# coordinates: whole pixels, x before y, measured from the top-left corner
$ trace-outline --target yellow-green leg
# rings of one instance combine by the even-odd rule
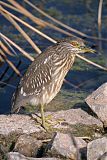
[[[37,115],[39,114],[35,114],[36,115],[36,119],[33,115],[33,114],[31,115],[34,120],[35,118],[37,122],[42,125],[43,128],[47,131],[51,129],[54,125],[59,124],[65,120],[59,119],[57,120],[59,121],[55,120],[57,121],[52,121],[52,115],[49,115],[45,117],[44,112],[44,105],[41,104],[39,107],[40,107],[41,117]],[[51,120],[50,121],[50,119],[51,119]],[[42,122],[41,123],[41,121],[42,121]]]
[[[45,120],[44,111],[44,105],[41,104],[40,107],[41,113],[42,125],[46,130]]]

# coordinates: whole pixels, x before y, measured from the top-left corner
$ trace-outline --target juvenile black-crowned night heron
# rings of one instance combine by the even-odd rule
[[[41,110],[42,126],[45,127],[44,107],[44,105],[48,104],[57,94],[59,92],[63,82],[64,78],[69,70],[70,70],[74,62],[77,53],[93,52],[93,50],[85,46],[84,42],[80,39],[72,38],[74,39],[64,40],[48,48],[35,59],[29,67],[27,71],[23,77],[20,82],[20,84],[16,92],[15,97],[14,103],[12,107],[12,111],[14,112],[20,109],[21,106],[26,106],[26,104],[38,106],[39,105]]]

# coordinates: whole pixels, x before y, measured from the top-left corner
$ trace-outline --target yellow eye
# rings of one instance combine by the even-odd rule
[[[70,43],[74,46],[79,46],[79,43],[75,41],[73,41]]]

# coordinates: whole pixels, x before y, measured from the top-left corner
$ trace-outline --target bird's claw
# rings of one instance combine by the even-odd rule
[[[55,127],[53,126],[60,125],[63,121],[64,123],[64,119],[60,119],[60,118],[56,120],[53,120],[53,116],[51,115],[49,115],[45,116],[45,121],[43,125],[42,122],[41,116],[40,116],[37,114],[33,114],[32,113],[31,118],[34,120],[46,130],[50,130],[51,129]]]

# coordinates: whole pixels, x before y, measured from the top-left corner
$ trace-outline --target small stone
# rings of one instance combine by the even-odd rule
[[[14,151],[16,151],[26,156],[31,157],[31,156],[36,157],[38,153],[38,152],[42,145],[42,141],[36,139],[36,138],[29,136],[31,135],[27,135],[23,134],[25,135],[21,135],[18,139],[15,145]]]
[[[87,97],[85,101],[86,101],[86,102],[93,111],[93,112],[97,113],[96,114],[99,118],[104,124],[105,127],[107,127],[107,83],[105,83],[102,85],[90,95]]]
[[[104,138],[100,138],[92,141],[88,143],[87,150],[87,160],[103,160],[101,159],[107,160],[105,159],[104,159],[104,155],[107,151],[107,137],[102,137]],[[107,159],[107,155],[105,155],[106,157]],[[102,159],[101,158],[102,156]]]
[[[7,154],[7,160],[59,160],[56,158],[38,158],[26,157],[23,155],[17,152],[10,152],[8,153]]]
[[[87,144],[82,138],[77,137],[73,137],[69,134],[65,134],[63,133],[57,132],[55,136],[53,137],[52,141],[48,144],[47,149],[47,153],[48,153],[52,156],[62,157],[67,158],[69,158],[73,160],[76,160],[79,155],[80,157],[81,152],[85,151],[84,149],[86,148]]]

